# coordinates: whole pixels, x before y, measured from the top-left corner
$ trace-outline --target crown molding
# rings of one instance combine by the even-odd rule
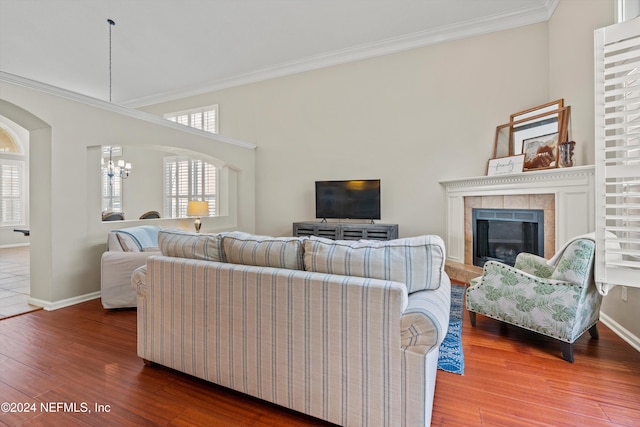
[[[557,7],[559,0],[546,0],[545,4],[535,7],[529,7],[516,11],[441,27],[414,33],[312,56],[266,68],[257,71],[176,90],[125,101],[121,104],[134,108],[185,98],[202,94],[314,70],[419,48],[441,43],[505,30],[548,21]]]
[[[247,149],[253,150],[258,147],[254,144],[230,137],[218,134],[214,134],[167,120],[159,116],[125,106],[112,103],[54,86],[2,71],[0,71],[0,82],[23,87],[97,108],[170,128]]]

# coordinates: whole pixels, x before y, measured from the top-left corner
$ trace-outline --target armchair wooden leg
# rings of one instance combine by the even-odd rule
[[[468,311],[469,316],[471,325],[474,327],[476,326],[476,313],[472,311]]]
[[[573,343],[561,342],[561,347],[563,359],[571,363],[574,363],[573,347]]]
[[[597,324],[595,324],[588,330],[592,339],[599,339],[599,336],[597,328]]]

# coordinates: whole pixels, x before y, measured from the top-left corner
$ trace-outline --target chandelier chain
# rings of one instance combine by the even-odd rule
[[[107,19],[107,21],[109,25],[109,102],[112,102],[112,28],[115,24],[115,22],[111,19]]]

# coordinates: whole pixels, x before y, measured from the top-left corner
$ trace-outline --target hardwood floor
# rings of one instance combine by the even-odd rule
[[[283,426],[326,425],[319,421],[205,382],[162,367],[146,367],[136,354],[135,310],[107,311],[95,300],[55,311],[38,311],[0,321],[0,402],[8,402],[36,410],[29,412],[0,412],[0,426],[94,426],[161,425],[184,426]],[[640,354],[604,326],[600,324],[600,339],[594,342],[586,333],[575,345],[575,364],[570,364],[561,359],[558,344],[552,340],[478,316],[478,327],[472,328],[465,313],[463,336],[465,356],[465,376],[438,371],[432,426],[640,426]],[[50,412],[43,412],[40,403],[45,403]],[[69,412],[73,403],[77,405],[76,412]]]

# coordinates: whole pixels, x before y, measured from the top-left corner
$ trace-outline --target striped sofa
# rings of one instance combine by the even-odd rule
[[[162,230],[158,236],[161,255],[148,257],[146,265],[133,272],[132,283],[137,292],[138,355],[148,363],[156,363],[339,425],[356,426],[425,426],[430,425],[439,347],[447,331],[450,303],[450,282],[444,271],[444,243],[438,236],[424,236],[388,241],[336,241],[319,238],[278,238],[241,233],[199,234],[176,230]]]

